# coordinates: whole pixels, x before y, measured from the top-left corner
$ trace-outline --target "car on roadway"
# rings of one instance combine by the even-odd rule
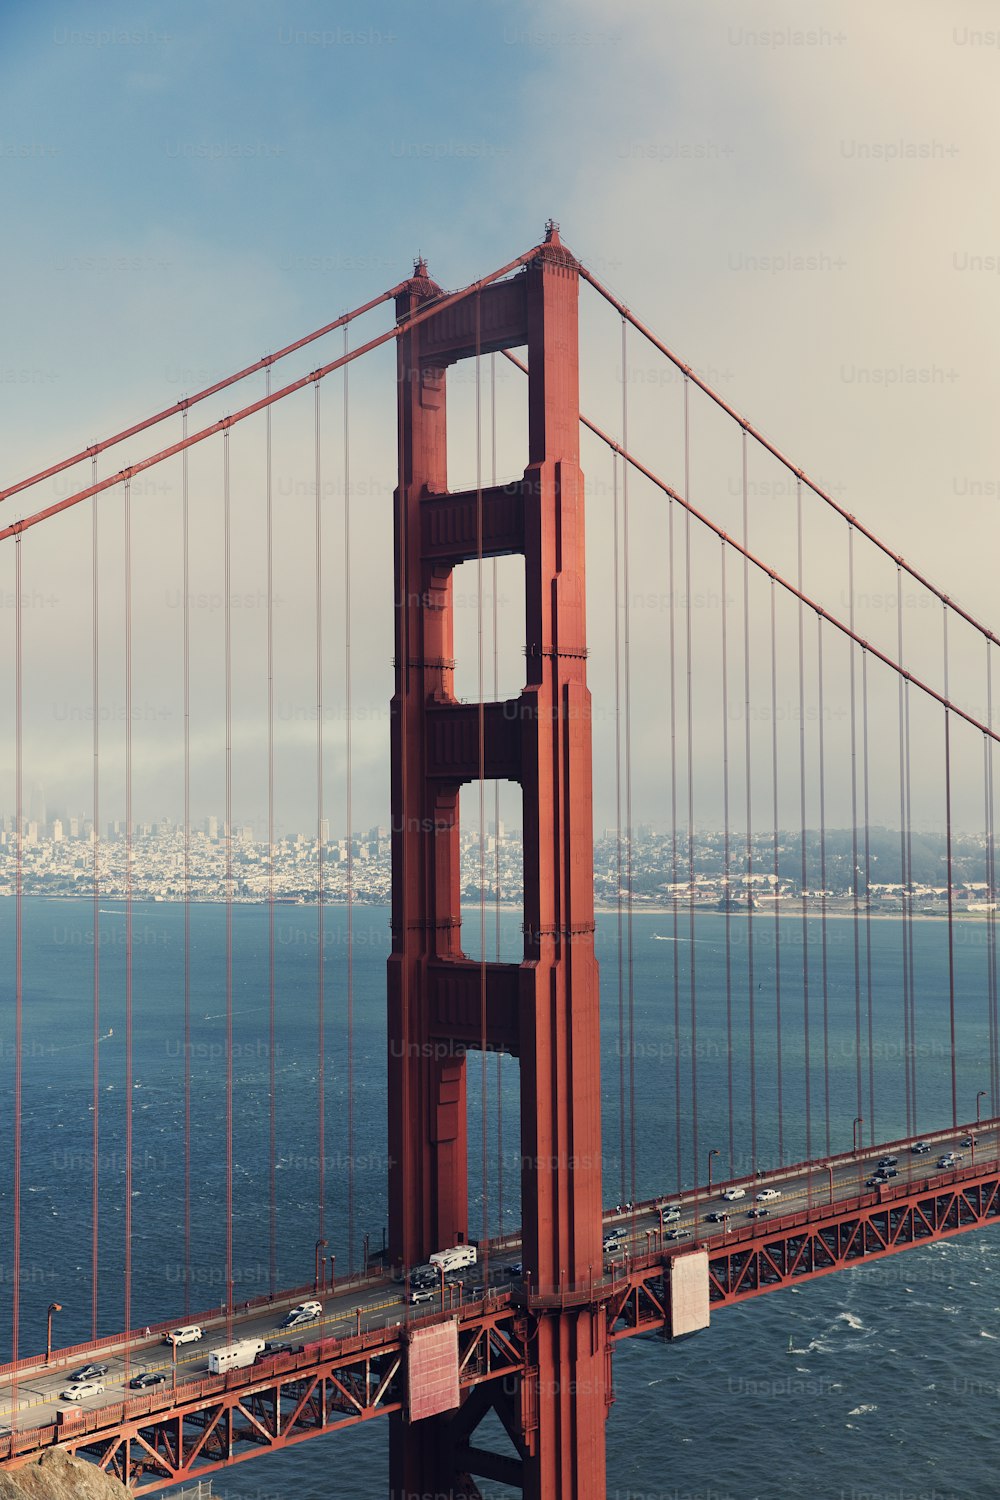
[[[674,1228],[667,1231],[665,1235],[665,1239],[673,1241],[691,1237],[692,1231],[686,1228]]]
[[[979,1143],[976,1137],[970,1135],[966,1137],[961,1141],[961,1146],[969,1148]]]
[[[670,1223],[679,1222],[681,1215],[679,1208],[663,1208],[661,1215],[661,1221],[664,1225]]]
[[[627,1236],[625,1230],[619,1226],[606,1230],[605,1238],[620,1240],[624,1240]]]
[[[746,1197],[746,1190],[742,1187],[735,1187],[725,1190],[722,1194],[722,1198],[727,1201],[737,1201]]]
[[[184,1325],[168,1332],[164,1335],[163,1342],[167,1344],[179,1345],[197,1341],[203,1337],[203,1328],[199,1325]]]
[[[769,1202],[777,1200],[781,1195],[781,1191],[773,1188],[765,1188],[755,1195],[756,1202]]]
[[[262,1349],[256,1354],[254,1363],[259,1362],[283,1353],[302,1353],[305,1347],[282,1341],[266,1341]]]
[[[877,1173],[887,1180],[898,1176],[898,1171],[895,1167],[889,1166],[880,1166]]]
[[[154,1386],[165,1382],[166,1378],[165,1374],[159,1372],[145,1371],[131,1378],[129,1384],[129,1389],[141,1389]]]
[[[519,1262],[508,1264],[504,1269],[507,1274],[514,1277],[521,1277],[524,1272],[523,1263]]]
[[[747,1217],[757,1218],[769,1216],[769,1208],[762,1206],[750,1208],[747,1212]]]
[[[107,1363],[88,1363],[70,1375],[69,1379],[73,1382],[87,1381],[100,1378],[108,1373],[109,1367]]]
[[[428,1289],[418,1289],[410,1292],[409,1297],[409,1304],[414,1305],[435,1301],[435,1296],[434,1292]]]
[[[885,1156],[879,1160],[877,1164],[879,1168],[896,1167],[898,1163],[898,1158],[894,1156]]]
[[[103,1394],[105,1390],[104,1384],[98,1380],[90,1380],[76,1383],[61,1393],[61,1400],[76,1401]]]
[[[910,1149],[912,1154],[930,1154],[931,1150],[930,1144],[925,1141],[917,1141]]]
[[[709,1213],[706,1217],[707,1221],[724,1224],[728,1222],[729,1214],[724,1210],[717,1210]]]
[[[888,1184],[890,1178],[878,1173],[866,1179],[866,1187],[873,1188],[882,1186]]]
[[[317,1301],[310,1300],[302,1303],[291,1309],[279,1325],[283,1328],[290,1328],[317,1321],[322,1313],[322,1305]]]

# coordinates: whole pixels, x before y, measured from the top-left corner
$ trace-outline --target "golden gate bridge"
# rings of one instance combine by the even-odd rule
[[[14,808],[12,949],[3,978],[10,1203],[3,1252],[11,1266],[10,1360],[2,1369],[0,1464],[23,1464],[54,1443],[92,1460],[144,1493],[379,1416],[388,1417],[391,1494],[477,1497],[479,1478],[537,1497],[605,1494],[604,1430],[612,1395],[612,1351],[624,1338],[707,1329],[713,1311],[1000,1219],[991,631],[862,523],[684,363],[547,228],[544,242],[456,293],[434,282],[419,259],[410,278],[258,362],[0,491],[3,582],[15,602],[6,669]],[[192,760],[198,755],[197,676],[216,648],[225,811],[224,1109],[216,1149],[225,1160],[223,1303],[148,1326],[134,1275],[136,778],[148,748],[134,713],[157,675],[139,622],[156,552],[140,476],[158,469],[180,487],[180,558],[163,548],[164,575],[180,563],[182,737],[176,748],[184,800],[184,1263],[190,1268],[199,1154],[206,1148],[192,1117]],[[23,1304],[26,777],[33,777],[33,643],[23,602],[52,565],[46,546],[75,548],[77,644],[90,654],[92,826],[91,1336],[72,1346],[27,1353]],[[359,567],[350,455],[362,445],[349,379],[386,350],[395,359],[394,690],[391,709],[392,948],[387,971],[388,1244],[384,1256],[356,1258],[351,694],[356,691]],[[307,465],[308,528],[295,544],[313,678],[304,685],[314,728],[316,1241],[312,1276],[282,1285],[277,1250],[275,562],[288,524],[272,481],[278,413],[293,409],[288,439]],[[234,602],[248,529],[262,551],[264,619],[254,627],[264,686],[256,732],[262,744],[268,851],[268,955],[259,980],[268,1003],[269,1291],[238,1296],[239,1154],[233,1131],[242,1106],[234,1049],[241,999],[233,972],[238,755],[249,717]],[[675,1191],[641,1201],[636,1127],[635,812],[654,764],[671,831],[666,910],[675,942],[662,972],[669,1016]],[[124,1122],[120,1314],[109,1324],[100,1297],[103,1030],[100,935],[107,868],[100,834],[108,761],[121,778],[124,841]],[[722,810],[726,1153],[699,1132],[698,798],[708,781]],[[935,1062],[947,1102],[931,1119],[918,1066],[921,974],[913,834],[930,813],[939,818],[944,866],[936,896],[947,960],[936,981],[937,1024],[946,1039]],[[487,787],[507,782],[522,790],[524,947],[516,963],[487,955]],[[344,712],[343,803],[347,821],[347,980],[330,996],[323,914],[329,901],[329,620],[342,630],[337,706]],[[490,1230],[486,1058],[517,1060],[520,1228]],[[599,978],[595,956],[593,734],[611,726],[602,764],[615,788],[617,970]],[[901,941],[891,979],[874,960],[872,829],[895,816],[900,880],[893,882]],[[957,827],[978,819],[984,940],[978,977],[961,978],[955,956],[965,915],[953,866]],[[523,558],[523,681],[509,698],[499,693],[496,560]],[[621,409],[599,422],[581,400],[580,286],[615,321],[589,384],[598,395],[616,366]],[[617,1011],[619,1183],[602,1182],[600,991]],[[879,1140],[875,1018],[899,994],[901,1129]],[[212,505],[221,575],[221,632],[200,639],[190,605],[198,565],[197,520]],[[834,922],[849,945],[854,1039],[847,1085],[830,1053]],[[497,368],[517,369],[523,447],[517,478],[497,479]],[[330,1186],[324,1172],[331,1109],[345,1127],[342,1223],[349,1265],[338,1277],[320,1251],[330,1247]],[[478,918],[462,922],[462,788],[479,801]],[[411,1273],[443,1248],[475,1244],[475,1274],[438,1283],[414,1301]],[[828,881],[830,808],[846,810],[853,866],[839,910]],[[588,487],[600,496],[600,588],[586,556],[581,440],[604,478]],[[329,1005],[343,1003],[343,1102],[330,1099],[327,1058]],[[323,464],[332,445],[343,464],[334,580]],[[472,1163],[467,1090],[471,1055],[482,1060],[481,1163]],[[344,347],[307,372],[279,383],[281,362],[339,333]],[[607,701],[591,706],[588,619],[600,618]],[[477,571],[472,630],[456,619],[455,580],[464,565]],[[888,579],[894,604],[865,620],[858,603],[862,580]],[[196,407],[264,379],[238,410],[197,423]],[[82,1403],[59,1398],[81,1363],[101,1369],[100,1388]],[[121,743],[110,738],[100,710],[113,675],[123,694]],[[217,1352],[244,1337],[264,1346],[254,1363],[226,1369]],[[964,1108],[963,1036],[988,1085]],[[630,379],[635,346],[662,361],[669,380]],[[252,457],[265,503],[254,523],[241,507]],[[382,331],[351,343],[352,325],[393,305],[394,320]],[[756,496],[779,474],[789,505],[762,516]],[[651,579],[660,616],[644,637],[635,618]],[[506,1447],[487,1447],[480,1428],[499,1418]],[[483,1232],[470,1208],[470,1175],[481,1182]],[[484,567],[493,568],[493,620],[485,618]],[[120,464],[121,446],[142,440],[146,456]],[[475,482],[449,482],[457,451]],[[169,1338],[179,1321],[198,1328],[190,1345]],[[448,430],[449,400],[472,430]],[[290,1309],[317,1300],[284,1336]],[[917,621],[906,618],[908,590],[921,599]],[[781,934],[794,927],[796,973]]]

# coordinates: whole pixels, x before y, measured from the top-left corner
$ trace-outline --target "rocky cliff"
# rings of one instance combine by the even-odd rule
[[[55,1448],[46,1451],[38,1460],[13,1469],[0,1471],[0,1500],[128,1500],[130,1493],[120,1482],[97,1469],[93,1464],[74,1458],[61,1449]]]

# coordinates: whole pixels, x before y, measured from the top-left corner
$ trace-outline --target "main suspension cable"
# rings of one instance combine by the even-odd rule
[[[358,346],[347,355],[331,361],[264,397],[101,481],[78,491],[0,530],[0,543],[82,502],[93,494],[98,493],[163,462],[177,453],[246,420],[258,412],[323,379],[336,370],[393,340],[397,340],[428,319],[439,314],[532,260],[540,253],[542,246],[536,246],[532,250],[501,267],[476,283],[422,306],[421,310],[398,322],[394,327]]]
[[[178,414],[185,417],[190,408],[207,398],[263,370],[269,378],[271,368],[280,360],[335,330],[351,322],[396,296],[407,283],[402,283],[359,307],[277,351],[190,396],[182,397],[179,401],[148,418],[63,460],[0,491],[0,502],[71,467],[89,457],[93,460],[102,452]]]
[[[1000,638],[951,600],[928,579],[894,552],[847,511],[815,481],[789,459],[742,415],[729,405],[722,396],[697,375],[693,368],[682,361],[645,326],[605,287],[581,263],[578,274],[606,301],[681,372],[686,380],[694,383],[706,396],[795,477],[799,484],[804,484],[842,519],[849,522],[874,546],[966,622],[995,645],[1000,644]]]

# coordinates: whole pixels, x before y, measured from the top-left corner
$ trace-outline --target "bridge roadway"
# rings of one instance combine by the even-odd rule
[[[205,1327],[203,1340],[177,1347],[176,1372],[162,1331],[178,1324],[160,1325],[149,1337],[134,1335],[127,1345],[121,1336],[67,1350],[54,1351],[50,1364],[22,1365],[17,1380],[17,1429],[40,1427],[56,1422],[58,1412],[116,1407],[139,1393],[154,1398],[153,1405],[174,1405],[174,1387],[207,1374],[209,1352],[237,1338],[255,1337],[298,1345],[391,1327],[441,1311],[462,1306],[466,1284],[483,1286],[483,1266],[460,1272],[463,1279],[435,1291],[432,1302],[409,1306],[406,1287],[383,1274],[315,1293],[325,1309],[319,1321],[288,1330],[279,1326],[288,1308],[315,1295],[308,1287],[235,1312],[230,1321],[218,1313],[187,1319]],[[962,1166],[999,1159],[1000,1131],[995,1120],[973,1127],[976,1146],[961,1145],[970,1132],[962,1128],[926,1135],[931,1154],[912,1154],[906,1141],[845,1154],[809,1168],[800,1166],[729,1181],[645,1203],[611,1210],[604,1215],[605,1236],[613,1229],[623,1233],[619,1249],[608,1252],[603,1266],[594,1270],[594,1281],[627,1267],[630,1260],[687,1249],[696,1242],[712,1248],[739,1227],[766,1236],[772,1223],[788,1214],[856,1198],[870,1190],[864,1186],[882,1155],[896,1155],[898,1175],[891,1185],[932,1184],[946,1172],[937,1166],[937,1157],[950,1149],[963,1153]],[[499,1295],[520,1288],[530,1297],[532,1290],[518,1270],[519,1241],[513,1238],[490,1246],[487,1259],[489,1287]],[[75,1370],[91,1363],[108,1363],[103,1393],[76,1403],[60,1398]],[[13,1370],[0,1371],[0,1430],[11,1429]],[[140,1393],[127,1390],[127,1380],[145,1371],[163,1372],[167,1380]],[[768,1217],[759,1219],[749,1211],[760,1207],[755,1195],[771,1188],[781,1195],[768,1203]],[[680,1220],[661,1227],[661,1212],[672,1203],[680,1206]],[[745,1198],[727,1203],[723,1194],[734,1186],[744,1187]],[[708,1215],[723,1210],[730,1214],[726,1225],[711,1220]]]

